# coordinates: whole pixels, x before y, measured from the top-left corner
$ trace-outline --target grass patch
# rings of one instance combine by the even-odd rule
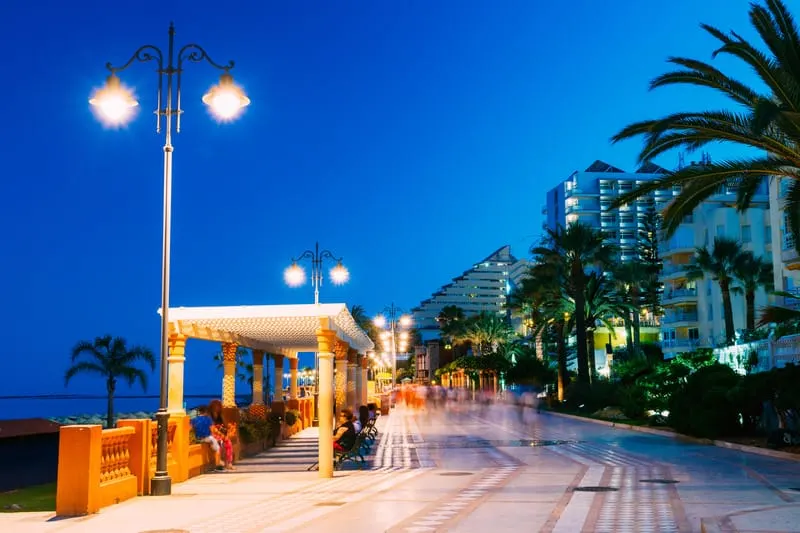
[[[23,512],[46,511],[55,511],[56,501],[56,483],[28,487],[7,492],[0,492],[0,512]],[[21,509],[12,509],[12,505],[17,505]]]

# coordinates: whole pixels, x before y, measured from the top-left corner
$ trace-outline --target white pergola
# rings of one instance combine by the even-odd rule
[[[342,365],[337,373],[337,390],[346,390],[348,378],[356,382],[362,395],[367,386],[362,371],[355,375],[353,366],[348,370],[347,355],[353,352],[364,354],[374,347],[373,343],[352,317],[345,304],[299,304],[293,305],[230,306],[222,307],[178,307],[169,309],[169,411],[176,415],[184,414],[183,405],[185,343],[188,338],[219,342],[223,345],[223,405],[234,406],[236,350],[239,346],[253,349],[254,375],[263,373],[263,353],[270,353],[294,359],[291,398],[296,400],[296,360],[298,352],[317,352],[319,359],[318,390],[319,448],[319,472],[322,477],[332,477],[333,469],[332,435],[333,431],[333,361],[336,354],[337,363]],[[261,380],[253,379],[253,403],[262,402]],[[282,390],[280,376],[276,376],[275,385],[276,398],[281,398]]]

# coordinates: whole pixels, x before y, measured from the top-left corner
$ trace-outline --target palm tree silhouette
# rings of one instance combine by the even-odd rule
[[[141,369],[135,366],[136,362],[143,361],[150,367],[151,371],[155,369],[155,358],[151,350],[145,347],[135,346],[128,349],[124,338],[107,335],[102,337],[97,337],[93,342],[87,341],[80,341],[73,347],[71,358],[72,366],[65,372],[65,387],[76,374],[94,374],[102,377],[106,380],[107,400],[107,413],[106,428],[112,428],[114,424],[114,397],[118,379],[123,378],[131,387],[137,380],[145,391],[147,386],[147,374]]]

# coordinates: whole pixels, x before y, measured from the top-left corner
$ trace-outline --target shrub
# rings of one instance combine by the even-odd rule
[[[614,383],[607,380],[601,380],[599,379],[590,384],[578,382],[571,384],[568,389],[567,393],[566,408],[573,410],[577,410],[587,412],[594,412],[603,408],[617,404],[617,392],[618,386]]]
[[[739,384],[741,377],[726,365],[714,364],[701,368],[688,377],[686,383],[675,391],[669,403],[670,410],[669,421],[671,426],[679,432],[706,438],[716,438],[720,436],[736,434],[740,428],[738,419],[739,411],[729,392]]]
[[[285,422],[289,427],[293,426],[300,420],[301,414],[299,410],[288,410],[285,414],[285,419],[284,417]]]
[[[617,391],[617,396],[620,409],[627,418],[632,419],[640,419],[644,417],[646,406],[646,395],[645,391],[641,386],[635,385],[621,386]]]
[[[274,436],[273,424],[269,420],[249,419],[251,420],[242,421],[239,425],[239,434],[243,443],[247,444],[269,440]]]

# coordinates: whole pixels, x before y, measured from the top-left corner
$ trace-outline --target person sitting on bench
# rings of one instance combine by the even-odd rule
[[[333,443],[334,450],[338,452],[342,452],[350,450],[355,443],[356,433],[352,420],[353,416],[352,410],[344,408],[340,411],[338,423],[339,423],[334,432]]]

